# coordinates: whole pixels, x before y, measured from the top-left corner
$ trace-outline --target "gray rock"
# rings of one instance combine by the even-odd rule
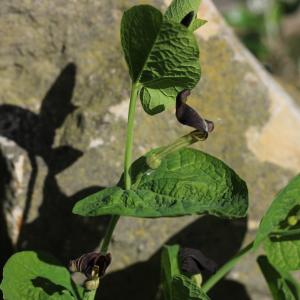
[[[0,123],[1,177],[0,195],[3,216],[0,237],[6,240],[7,256],[12,249],[37,249],[50,251],[64,262],[97,247],[107,225],[107,218],[86,219],[71,214],[72,205],[82,197],[99,189],[116,183],[122,171],[127,113],[130,83],[119,40],[119,24],[123,10],[142,1],[134,0],[111,1],[105,0],[65,1],[3,0],[0,9]],[[104,279],[100,299],[118,299],[122,296],[141,299],[146,287],[149,292],[149,299],[153,299],[159,274],[158,251],[166,241],[187,244],[203,249],[221,264],[238,251],[244,239],[248,242],[253,237],[259,221],[275,194],[300,169],[300,111],[294,101],[263,69],[234,36],[209,0],[204,0],[198,15],[209,21],[197,34],[201,47],[202,79],[192,94],[190,103],[206,117],[215,121],[216,129],[207,141],[196,146],[222,159],[234,168],[248,183],[251,199],[248,219],[230,222],[207,217],[201,219],[194,217],[153,220],[122,218],[114,235],[111,250],[113,256],[112,273]],[[139,105],[137,111],[134,150],[134,158],[154,147],[165,144],[190,130],[177,124],[172,111],[150,118]],[[253,299],[268,299],[265,282],[258,274],[254,255],[250,256],[237,267],[216,291],[215,299],[226,299],[219,293],[237,292],[235,299],[241,299],[246,290],[237,282],[245,284]],[[159,7],[166,7],[168,0],[148,1]],[[245,238],[247,224],[248,232]]]

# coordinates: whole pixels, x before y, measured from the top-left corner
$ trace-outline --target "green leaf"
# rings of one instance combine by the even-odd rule
[[[18,299],[23,300],[42,300],[46,299],[61,300],[68,300],[81,299],[83,295],[83,288],[75,285],[71,278],[70,274],[67,269],[59,265],[59,264],[55,258],[45,253],[38,253],[31,251],[23,251],[15,254],[8,260],[4,267],[3,276],[3,280],[0,287],[6,300],[14,300]]]
[[[157,217],[171,217],[195,214],[202,214],[206,213],[222,217],[232,218],[245,216],[248,205],[248,197],[247,188],[245,182],[239,178],[237,174],[220,160],[200,151],[193,149],[185,148],[167,155],[158,168],[154,170],[149,168],[146,162],[146,156],[155,153],[156,149],[134,162],[131,169],[132,179],[132,190],[124,190],[119,187],[114,187],[103,190],[84,199],[76,203],[73,212],[80,215],[87,216],[94,216],[110,214],[115,215],[156,218]]]
[[[183,85],[179,85],[175,87],[163,88],[155,88],[143,87],[140,96],[142,105],[145,111],[150,115],[154,115],[170,108],[170,107],[174,107],[176,101],[176,97],[180,91],[188,88]],[[164,19],[168,21],[174,22],[180,24],[183,18],[188,14],[193,11],[196,16],[201,0],[174,0],[169,7],[164,15]],[[206,21],[200,19],[194,18],[188,29],[189,31],[193,32],[206,23]],[[199,77],[200,79],[201,72],[200,65],[199,68]],[[196,85],[189,87],[191,89]]]
[[[163,246],[161,265],[162,271],[162,284],[164,295],[165,300],[209,300],[208,296],[202,291],[200,287],[196,285],[194,281],[190,278],[181,273],[179,263],[178,264],[179,247],[180,246],[176,245],[171,246]]]
[[[189,30],[177,22],[164,19],[160,11],[153,7],[148,5],[142,5],[133,7],[124,13],[121,25],[121,41],[129,71],[132,81],[141,85],[142,87],[140,96],[143,107],[147,113],[154,114],[162,111],[175,103],[175,99],[178,92],[184,89],[191,89],[196,85],[200,78],[199,48],[196,40],[193,34]]]
[[[184,88],[178,87],[174,87],[163,89],[152,89],[144,87],[141,91],[140,96],[141,102],[144,109],[146,113],[150,115],[154,115],[158,113],[162,112],[172,107],[175,107],[176,99],[177,96],[180,91],[184,90]]]
[[[194,36],[182,25],[170,22],[164,22],[163,17],[159,10],[148,5],[135,6],[125,12],[122,19],[121,28],[121,40],[126,59],[130,72],[131,77],[134,83],[139,83],[146,87],[153,88],[169,88],[175,86],[183,86],[187,88],[194,87],[200,78],[199,53],[197,42]]]
[[[300,286],[289,273],[277,270],[268,260],[266,256],[260,256],[257,261],[262,272],[267,282],[272,295],[274,300],[300,300]]]
[[[294,177],[286,187],[280,191],[273,201],[270,207],[263,218],[260,224],[256,237],[254,244],[254,249],[256,249],[259,245],[271,232],[283,230],[282,225],[287,219],[290,213],[296,207],[300,205],[300,174],[299,176]]]
[[[191,25],[190,24],[189,30],[193,32],[195,31],[207,23],[207,20],[199,19],[195,19]]]
[[[270,262],[278,269],[285,271],[300,270],[300,240],[298,235],[298,239],[288,238],[278,238],[274,237],[268,238],[264,241],[264,248]]]
[[[192,12],[194,13],[194,17],[191,23],[188,28],[191,32],[193,32],[200,28],[202,26],[207,22],[206,20],[198,19],[197,16],[197,12],[198,12],[201,1],[202,0],[173,0],[164,15],[165,20],[172,21],[172,22],[181,23],[185,16]]]
[[[171,4],[169,6],[164,16],[165,20],[171,21],[173,22],[180,23],[185,16],[191,12],[194,12],[195,17],[196,16],[199,9],[200,4],[201,0],[173,0]]]
[[[172,298],[170,299],[175,300],[210,300],[210,299],[201,289],[201,288],[196,285],[193,280],[183,275],[177,275],[173,278],[172,285],[172,291],[173,289]]]
[[[161,12],[152,6],[143,5],[141,6],[135,6],[124,12],[121,23],[121,41],[126,61],[128,65],[131,78],[134,82],[138,81],[140,77],[152,49],[155,43],[161,27],[163,19]]]

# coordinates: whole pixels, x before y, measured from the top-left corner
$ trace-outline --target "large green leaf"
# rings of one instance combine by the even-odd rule
[[[148,5],[141,5],[132,7],[124,13],[121,25],[121,39],[123,48],[131,77],[134,83],[139,83],[146,87],[153,88],[166,88],[179,86],[183,86],[187,88],[193,87],[200,80],[199,51],[196,39],[188,29],[181,25],[174,22],[168,22],[164,21],[161,12],[155,8]]]
[[[49,255],[44,253],[38,253],[31,251],[18,252],[10,258],[4,267],[3,276],[3,280],[1,284],[1,289],[6,300],[46,300],[50,299],[55,300],[69,300],[82,299],[83,293],[83,288],[75,285],[71,278],[70,274],[67,269],[59,265],[56,259]]]
[[[142,89],[140,95],[142,104],[146,112],[153,114],[160,112],[175,103],[176,94],[183,89],[191,89],[196,85],[200,78],[199,48],[196,39],[190,30],[171,18],[168,19],[164,18],[160,11],[153,7],[148,5],[141,5],[133,7],[125,12],[122,19],[121,28],[121,37],[122,45],[132,81],[142,85]]]
[[[248,205],[248,199],[247,188],[245,182],[239,178],[237,174],[220,160],[200,151],[193,149],[186,148],[167,155],[158,168],[154,170],[149,168],[146,162],[146,156],[141,157],[133,164],[131,169],[132,177],[132,190],[124,190],[119,187],[108,188],[90,196],[78,202],[73,209],[74,213],[85,216],[95,216],[107,214],[140,217],[170,217],[194,214],[202,214],[206,213],[218,216],[230,218],[245,216]],[[151,151],[149,155],[153,154],[156,151]]]
[[[278,269],[285,271],[300,270],[300,236],[296,237],[292,238],[282,238],[278,237],[278,238],[274,237],[268,238],[264,241],[264,248],[270,262]]]
[[[268,260],[266,256],[260,256],[257,261],[264,276],[267,282],[272,295],[274,300],[300,300],[300,286],[289,273],[276,269]]]
[[[190,278],[181,273],[179,264],[178,260],[179,250],[179,245],[174,245],[172,246],[164,246],[162,253],[161,267],[162,269],[162,284],[164,296],[164,300],[209,300],[209,298],[194,281]]]
[[[189,88],[193,88],[194,86],[188,87],[184,85],[179,85],[175,87],[163,88],[155,88],[144,87],[140,95],[142,105],[144,109],[148,114],[153,115],[161,112],[175,105],[176,97],[180,91]],[[191,12],[194,12],[194,17],[191,23],[188,28],[192,33],[207,22],[205,20],[197,19],[196,16],[201,0],[174,0],[170,5],[164,15],[164,20],[170,22],[174,22],[180,24],[183,19],[187,15]],[[199,77],[200,75],[200,67],[199,69]]]
[[[284,225],[291,212],[300,205],[300,174],[299,176],[294,177],[286,187],[280,191],[276,197],[273,201],[270,207],[263,218],[260,224],[254,244],[254,248],[257,248],[260,243],[271,233],[275,231],[280,231],[285,230]],[[288,230],[288,228],[285,229]]]

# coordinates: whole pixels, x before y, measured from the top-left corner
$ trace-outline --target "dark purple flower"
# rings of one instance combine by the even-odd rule
[[[181,248],[180,251],[179,255],[181,270],[186,273],[190,275],[200,274],[207,273],[211,274],[216,272],[217,268],[217,264],[212,260],[208,258],[199,250],[191,248]]]
[[[111,262],[111,254],[109,253],[105,255],[95,252],[91,252],[89,253],[83,254],[83,255],[76,259],[70,261],[69,267],[70,271],[75,272],[80,272],[82,273],[88,278],[100,277],[104,275],[107,268]]]
[[[212,132],[214,129],[214,123],[211,121],[202,118],[193,108],[186,104],[187,99],[190,94],[190,90],[184,90],[178,94],[176,100],[176,117],[179,122],[184,125],[186,125],[192,127],[196,129],[202,134],[203,134],[203,139],[206,139],[208,137],[208,133]]]

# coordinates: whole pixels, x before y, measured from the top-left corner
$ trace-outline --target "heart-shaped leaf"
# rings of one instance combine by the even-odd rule
[[[72,280],[69,271],[60,265],[55,258],[50,255],[43,253],[39,253],[31,251],[23,251],[15,254],[8,260],[4,268],[3,275],[3,280],[1,284],[1,289],[6,300],[26,299],[35,300],[76,300],[82,299],[84,291],[82,287],[76,285]]]
[[[285,271],[291,271],[300,269],[300,235],[293,237],[277,237],[279,238],[273,237],[267,238],[264,242],[264,248],[270,262],[278,269]]]
[[[180,24],[174,22],[164,21],[163,17],[160,11],[153,7],[148,5],[141,5],[132,7],[124,13],[121,24],[121,40],[123,49],[130,73],[133,82],[149,88],[167,88],[179,86],[193,87],[200,79],[199,52],[197,42],[193,34]]]
[[[121,24],[121,37],[122,45],[131,78],[134,83],[140,85],[142,89],[140,95],[142,104],[146,112],[153,114],[160,112],[174,103],[176,96],[176,92],[185,89],[191,89],[196,85],[200,78],[199,48],[196,40],[192,32],[173,18],[164,18],[160,11],[153,7],[148,5],[141,5],[132,7],[124,13]]]
[[[179,85],[168,88],[157,88],[143,87],[141,94],[140,93],[141,102],[145,111],[149,114],[152,115],[156,114],[175,106],[176,98],[179,92],[187,88],[183,85]],[[206,23],[206,20],[197,19],[197,14],[201,0],[174,0],[170,5],[165,13],[164,18],[165,21],[172,22],[183,25],[188,28],[189,32],[193,32]],[[195,85],[193,85],[188,89],[192,89]],[[199,79],[200,77],[200,69],[199,67]]]
[[[260,256],[257,261],[262,272],[267,282],[272,295],[274,300],[300,300],[300,286],[296,281],[289,273],[276,269],[268,260],[267,256]]]
[[[273,201],[270,207],[264,216],[261,222],[255,239],[254,248],[257,248],[262,241],[267,238],[269,234],[275,231],[280,231],[289,230],[289,227],[287,225],[287,220],[290,215],[295,209],[295,208],[300,207],[300,174],[292,179],[286,187],[280,191]]]
[[[134,162],[131,169],[132,179],[132,186],[131,190],[124,190],[120,187],[116,187],[108,188],[90,196],[76,203],[73,213],[85,216],[112,215],[117,215],[154,218],[159,217],[171,217],[195,214],[209,214],[229,218],[242,217],[246,215],[248,204],[248,197],[247,188],[245,182],[239,178],[237,174],[220,160],[202,152],[194,149],[185,148],[175,152],[168,154],[155,171],[147,166],[146,157],[153,154],[156,150],[153,151]]]

